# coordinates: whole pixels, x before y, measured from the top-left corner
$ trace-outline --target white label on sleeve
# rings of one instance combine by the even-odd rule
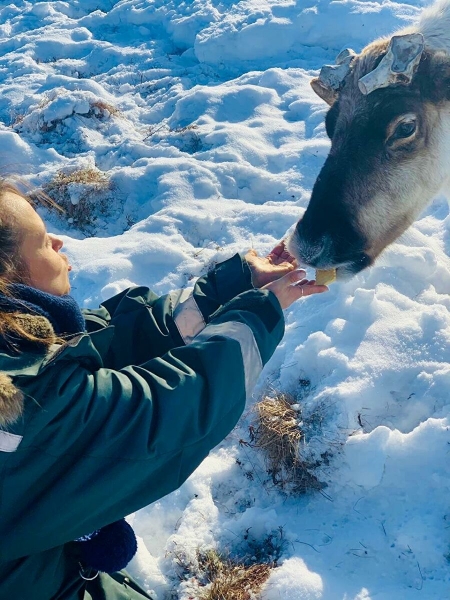
[[[195,339],[200,341],[208,339],[216,335],[230,338],[238,341],[240,345],[245,374],[246,396],[250,397],[257,380],[262,370],[263,366],[259,349],[252,331],[250,327],[244,323],[231,321],[230,322],[207,326],[203,330]]]
[[[23,438],[23,436],[12,434],[6,431],[0,430],[0,452],[15,452]]]
[[[174,303],[173,313],[174,321],[181,336],[186,345],[187,344],[191,343],[194,337],[204,329],[205,323],[203,316],[192,294],[183,290]]]

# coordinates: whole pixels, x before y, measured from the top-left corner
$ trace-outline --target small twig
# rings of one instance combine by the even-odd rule
[[[165,127],[166,127],[166,123],[162,123],[159,127],[155,128],[150,128],[147,134],[143,139],[143,141],[145,141],[152,137],[155,134]]]
[[[361,512],[356,509],[357,504],[364,498],[362,497],[360,498],[356,501],[356,502],[353,507],[353,510],[363,517],[366,518]]]
[[[259,475],[256,468],[254,464],[250,459],[248,454],[244,446],[241,446],[247,458],[247,459],[251,465],[256,476],[262,488],[264,489],[268,496],[270,495]]]
[[[323,497],[331,502],[333,502],[334,501],[331,496],[330,496],[327,494],[322,490],[318,490],[319,492]]]
[[[415,588],[422,591],[424,579],[420,566],[420,565],[416,558],[416,561],[420,576],[421,576],[421,584],[419,588]]]
[[[309,546],[310,547],[315,551],[318,553],[320,553],[320,551],[316,549],[313,545],[299,540],[294,540],[294,543],[297,543]]]

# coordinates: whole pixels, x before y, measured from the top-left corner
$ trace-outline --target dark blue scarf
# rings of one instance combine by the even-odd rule
[[[72,334],[80,333],[85,331],[85,321],[82,313],[77,303],[70,295],[56,296],[22,284],[15,284],[10,287],[12,297],[6,296],[0,293],[0,310],[8,312],[13,312],[17,311],[42,316],[48,319],[57,335]]]
[[[85,321],[82,313],[77,303],[70,295],[56,296],[22,284],[15,284],[10,287],[11,297],[0,294],[0,311],[13,312],[18,312],[42,316],[48,319],[57,335],[72,335],[81,333],[85,331]],[[132,527],[122,519],[75,540],[80,550],[82,568],[112,573],[123,569],[133,557],[137,550],[137,542]]]

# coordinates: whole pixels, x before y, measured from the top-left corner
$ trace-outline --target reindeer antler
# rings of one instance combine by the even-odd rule
[[[343,81],[350,69],[350,65],[356,55],[356,53],[351,49],[347,48],[340,52],[336,59],[336,65],[324,65],[321,70],[319,76],[319,81],[326,87],[330,88],[335,91],[338,91],[341,86]]]
[[[344,80],[350,69],[350,66],[356,54],[353,50],[347,48],[339,53],[336,59],[336,65],[324,65],[321,70],[319,76],[311,81],[311,85],[316,94],[324,100],[331,106],[336,98]]]
[[[410,84],[419,64],[424,48],[424,39],[422,33],[414,33],[402,35],[392,37],[389,44],[386,54],[377,67],[371,72],[360,78],[358,84],[360,90],[365,96],[377,89],[387,87],[391,85],[402,84]]]

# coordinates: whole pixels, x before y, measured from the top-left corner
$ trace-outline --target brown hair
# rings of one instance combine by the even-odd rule
[[[12,298],[11,285],[15,283],[26,283],[26,270],[21,261],[19,249],[21,242],[20,233],[14,223],[14,219],[8,213],[4,195],[9,192],[19,196],[34,206],[34,204],[30,198],[19,190],[14,184],[4,179],[0,179],[0,294]],[[49,323],[48,326],[44,323],[45,319],[24,314],[20,310],[13,312],[5,311],[0,309],[0,338],[3,338],[11,349],[18,350],[21,341],[39,346],[41,349],[49,347],[52,343],[64,341],[56,337]],[[54,204],[49,198],[45,198],[46,204]]]

